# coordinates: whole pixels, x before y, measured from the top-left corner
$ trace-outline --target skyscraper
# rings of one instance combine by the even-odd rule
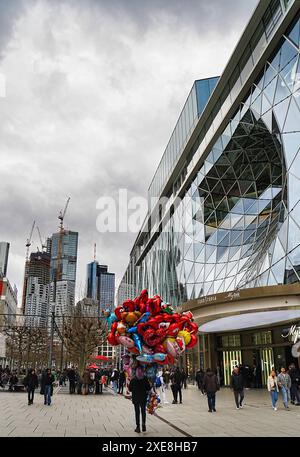
[[[49,287],[50,277],[50,254],[43,252],[37,252],[35,253],[31,253],[29,262],[28,263],[25,300],[25,311],[26,317],[25,321],[28,326],[46,326],[48,321],[47,316],[49,312],[49,293],[50,285]]]
[[[5,277],[7,273],[7,267],[9,250],[10,244],[7,242],[0,242],[0,277]]]
[[[47,240],[47,250],[50,254],[50,302],[55,305],[55,310],[56,314],[61,315],[67,314],[69,309],[75,305],[75,292],[76,272],[77,260],[78,238],[78,232],[63,229],[62,232],[54,233],[51,238]]]
[[[112,309],[114,306],[115,284],[115,274],[108,272],[108,265],[101,265],[95,260],[87,265],[87,286],[86,297],[98,301],[100,309],[108,308]]]

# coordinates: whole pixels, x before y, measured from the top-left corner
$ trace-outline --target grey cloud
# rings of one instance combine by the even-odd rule
[[[0,204],[1,208],[0,240],[11,241],[11,255],[9,263],[9,276],[12,282],[16,282],[21,292],[26,239],[33,219],[37,220],[44,235],[49,235],[58,228],[57,214],[70,194],[71,200],[66,219],[67,228],[79,231],[78,288],[85,283],[86,263],[92,259],[94,241],[98,246],[99,261],[109,264],[110,270],[116,272],[118,282],[124,272],[136,233],[100,234],[96,228],[96,200],[103,195],[117,196],[119,188],[127,188],[130,195],[146,196],[148,187],[194,79],[220,73],[257,1],[237,2],[232,0],[188,1],[149,1],[43,0],[22,2],[15,0],[8,2],[0,1],[0,52],[0,70],[7,76],[7,99],[0,99]],[[36,232],[32,248],[39,244]],[[210,35],[204,39],[206,31]]]

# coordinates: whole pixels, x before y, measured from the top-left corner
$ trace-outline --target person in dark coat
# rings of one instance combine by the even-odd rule
[[[75,371],[73,365],[72,368],[68,370],[69,388],[69,392],[70,394],[74,394],[75,392],[75,380],[76,376]]]
[[[125,372],[123,369],[120,373],[119,377],[118,386],[118,394],[123,394],[124,385],[126,380],[126,377]]]
[[[203,370],[201,369],[199,369],[196,373],[196,380],[198,387],[199,391],[200,390],[202,395],[204,394],[203,385],[204,375],[205,375]]]
[[[44,405],[46,405],[46,403],[49,407],[51,403],[51,397],[53,390],[53,384],[55,380],[50,368],[48,368],[44,374],[43,373],[41,389],[44,393]]]
[[[209,368],[208,368],[204,376],[203,381],[203,388],[206,393],[207,393],[208,407],[209,407],[208,412],[212,412],[212,411],[216,412],[215,404],[216,402],[216,393],[219,389],[220,391],[220,386],[217,375]]]
[[[140,412],[142,417],[142,431],[146,431],[146,406],[148,393],[151,389],[150,383],[141,367],[137,367],[135,375],[131,380],[129,384],[129,390],[132,394],[132,402],[134,405],[135,411],[136,427],[135,432],[139,433],[141,432],[140,427]]]
[[[231,377],[230,386],[233,391],[236,405],[236,409],[240,409],[243,408],[244,392],[244,380],[243,376],[238,367],[234,367],[232,375]]]
[[[24,380],[24,385],[27,389],[28,395],[28,405],[29,405],[33,404],[34,396],[35,389],[38,388],[38,379],[35,369],[30,369],[32,370],[29,370],[27,375]]]
[[[300,406],[300,397],[298,389],[300,382],[300,373],[298,369],[296,367],[294,363],[292,363],[289,367],[288,374],[290,375],[291,381],[290,395],[291,399],[291,404],[295,404],[296,406]]]
[[[179,399],[181,404],[182,402],[182,384],[183,378],[182,373],[179,368],[178,366],[175,371],[170,375],[171,383],[171,387],[173,395],[173,400],[172,404],[177,404],[178,402],[178,393],[179,395]]]

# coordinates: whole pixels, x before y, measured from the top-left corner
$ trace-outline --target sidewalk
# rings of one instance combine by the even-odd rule
[[[281,396],[278,403],[278,411],[273,411],[268,393],[264,390],[245,390],[245,408],[236,411],[232,392],[228,389],[223,389],[217,393],[216,413],[208,413],[207,401],[206,397],[201,395],[195,386],[189,385],[187,389],[183,391],[183,404],[172,405],[171,390],[167,391],[167,398],[170,403],[158,408],[156,416],[147,415],[147,432],[139,435],[149,437],[170,437],[199,436],[203,437],[222,436],[300,436],[300,407],[291,405],[291,411],[284,411]],[[77,436],[125,437],[130,436],[139,437],[134,431],[134,412],[132,402],[119,395],[115,396],[110,389],[106,389],[103,395],[68,395],[68,388],[56,389],[53,398],[53,403],[50,407],[43,404],[43,397],[37,392],[35,396],[35,403],[28,407],[26,393],[0,392],[1,413],[0,418],[0,436],[37,436],[64,436],[68,437]]]

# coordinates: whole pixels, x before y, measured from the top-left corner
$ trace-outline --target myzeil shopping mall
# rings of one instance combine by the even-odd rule
[[[232,368],[237,364],[256,366],[257,383],[263,386],[272,367],[288,366],[292,362],[299,364],[297,340],[300,317],[300,37],[300,2],[295,0],[261,0],[254,12],[221,76],[195,81],[148,190],[149,202],[164,197],[164,203],[151,203],[147,216],[132,249],[128,266],[118,290],[118,301],[135,296],[146,287],[151,295],[157,293],[175,308],[192,311],[199,326],[199,345],[187,352],[182,361],[191,375],[197,368],[218,367],[224,384],[228,385]]]

